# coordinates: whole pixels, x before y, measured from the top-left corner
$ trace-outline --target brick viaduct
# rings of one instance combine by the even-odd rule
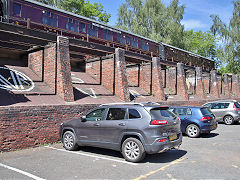
[[[88,59],[86,62],[86,73],[93,77],[103,86],[112,92],[114,95],[119,97],[123,102],[130,102],[130,92],[129,87],[138,87],[149,93],[147,94],[153,96],[160,102],[164,102],[168,100],[168,96],[172,95],[179,100],[189,100],[189,98],[200,100],[205,99],[236,98],[239,96],[239,75],[234,75],[230,76],[225,74],[223,78],[217,74],[216,70],[211,70],[210,73],[206,72],[203,73],[202,68],[200,67],[193,68],[185,67],[183,63],[177,63],[177,67],[170,67],[166,69],[162,69],[161,66],[163,60],[157,57],[153,57],[151,62],[142,62],[138,64],[130,64],[129,66],[125,60],[125,50],[116,48],[115,53],[103,58]],[[65,101],[71,102],[74,101],[73,87],[72,82],[69,49],[69,42],[67,37],[58,36],[57,43],[55,43],[45,46],[44,50],[40,50],[29,54],[28,62],[29,68],[33,70],[40,77],[44,78],[44,81]]]
[[[187,67],[182,63],[178,63],[172,67],[166,66],[164,60],[153,56],[151,61],[142,61],[139,63],[133,63],[129,64],[126,60],[126,51],[122,49],[116,48],[114,53],[100,57],[86,60],[86,73],[97,80],[101,86],[105,87],[115,96],[119,97],[120,101],[128,102],[131,101],[136,102],[135,99],[131,99],[132,92],[130,87],[136,87],[146,92],[145,97],[146,102],[150,96],[158,102],[168,105],[201,105],[209,100],[234,98],[239,100],[239,76],[235,75],[224,75],[223,79],[214,69],[209,72],[203,71],[201,67]],[[0,151],[7,151],[37,146],[46,143],[52,143],[58,141],[59,137],[58,132],[59,124],[64,121],[76,118],[85,113],[91,108],[96,107],[98,104],[73,104],[58,105],[20,106],[1,107],[0,110],[1,117],[0,122]],[[69,47],[69,39],[58,35],[57,42],[46,45],[43,49],[33,51],[28,54],[28,67],[32,70],[60,97],[67,102],[74,102],[74,96],[71,69]]]

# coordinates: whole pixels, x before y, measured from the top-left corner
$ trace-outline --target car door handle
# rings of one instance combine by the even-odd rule
[[[99,123],[95,123],[94,126],[100,126],[100,124]]]
[[[127,124],[123,123],[119,123],[120,126],[125,126]]]

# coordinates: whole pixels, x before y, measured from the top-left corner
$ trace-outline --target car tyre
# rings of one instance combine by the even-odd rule
[[[69,131],[66,131],[63,136],[63,145],[66,150],[72,151],[77,150],[79,146],[78,146],[76,142],[76,138],[73,132]]]
[[[223,120],[226,125],[232,125],[234,122],[234,120],[232,116],[228,115],[226,115]]]
[[[186,129],[186,133],[189,137],[194,138],[196,138],[200,136],[200,130],[198,126],[194,124],[189,124],[191,125],[188,125]]]
[[[124,159],[130,162],[138,162],[144,159],[144,158],[146,154],[145,150],[141,141],[135,138],[128,138],[123,142],[122,147],[122,152]]]

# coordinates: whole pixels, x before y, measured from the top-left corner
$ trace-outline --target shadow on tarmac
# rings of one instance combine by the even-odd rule
[[[173,149],[163,153],[152,154],[148,154],[142,162],[139,163],[147,163],[145,162],[154,163],[169,163],[176,160],[181,158],[182,157],[186,154],[187,154],[187,151],[178,149],[180,150]]]
[[[145,162],[154,163],[168,163],[176,160],[184,156],[187,152],[188,151],[182,150],[178,150],[174,149],[163,153],[151,154],[146,155],[145,159],[139,163],[147,163]],[[80,151],[84,152],[93,153],[97,155],[103,155],[107,156],[112,157],[122,158],[123,161],[124,159],[121,153],[117,151],[106,149],[98,148],[94,147],[82,146],[84,147],[80,147]]]
[[[209,133],[207,134],[203,134],[199,137],[202,138],[213,138],[219,135],[218,133]]]

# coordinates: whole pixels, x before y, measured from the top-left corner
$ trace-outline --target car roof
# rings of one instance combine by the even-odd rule
[[[213,103],[226,102],[230,102],[228,103],[233,102],[238,102],[235,100],[216,100],[218,101],[207,102],[209,103]],[[207,104],[207,103],[206,102],[206,104]]]
[[[170,106],[171,109],[171,107],[174,108],[203,108],[205,107],[197,106]]]
[[[103,104],[99,106],[101,107],[105,106],[110,107],[118,107],[116,106],[120,107],[118,106],[131,107],[137,107],[135,106],[143,107],[158,108],[156,107],[168,108],[168,106],[164,106],[158,103],[152,102],[148,102],[136,103],[132,103],[118,102],[120,103],[115,103]]]

